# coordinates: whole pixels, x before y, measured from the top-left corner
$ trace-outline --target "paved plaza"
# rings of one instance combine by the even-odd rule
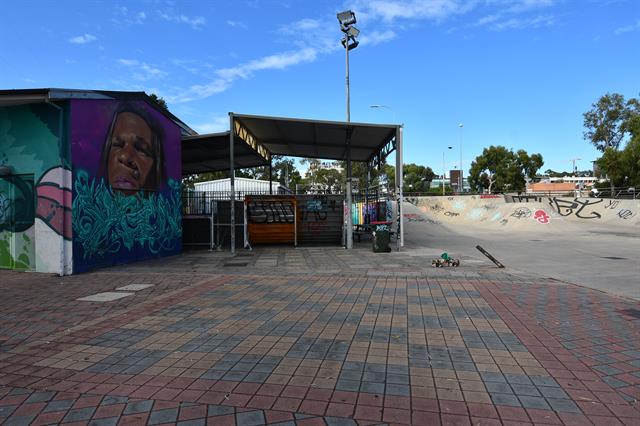
[[[431,261],[438,253],[409,246],[402,253],[374,254],[366,242],[350,252],[339,248],[266,247],[232,257],[228,253],[197,251],[178,256],[67,277],[0,271],[0,422],[9,425],[66,423],[104,425],[126,424],[241,425],[366,425],[389,424],[446,425],[640,425],[640,302],[528,273],[498,269],[484,258],[463,257],[460,268],[431,268]],[[128,294],[112,301],[95,302],[76,299],[107,292]]]

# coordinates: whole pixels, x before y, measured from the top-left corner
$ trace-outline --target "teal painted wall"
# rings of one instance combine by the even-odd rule
[[[0,178],[0,268],[6,268],[58,273],[65,264],[70,273],[71,253],[70,247],[71,235],[71,206],[69,148],[64,131],[67,118],[67,107],[63,107],[63,112],[50,105],[43,103],[0,108],[0,166],[5,172]],[[61,262],[61,246],[69,245],[68,258]],[[60,121],[62,113],[62,129]]]

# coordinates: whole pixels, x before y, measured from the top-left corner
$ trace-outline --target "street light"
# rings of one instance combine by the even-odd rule
[[[394,119],[393,117],[394,124],[396,124],[396,113],[394,109],[389,106],[380,104],[373,104],[375,105],[371,105],[368,107],[375,109],[382,109],[382,108],[390,110],[393,114]]]
[[[361,33],[357,28],[353,26],[357,21],[355,15],[350,9],[337,14],[337,18],[340,24],[340,28],[344,35],[341,41],[341,43],[345,49],[346,59],[346,121],[350,124],[350,93],[349,70],[349,51],[357,47],[359,43],[355,38]],[[351,215],[352,204],[351,169],[350,129],[346,130],[347,156],[346,202],[347,228],[346,243],[347,249],[352,249],[353,245],[352,237],[353,233],[353,227]]]
[[[577,171],[576,162],[577,161],[583,160],[580,158],[574,158],[572,159],[568,160],[572,162],[572,166],[574,175],[575,177],[577,175]]]
[[[464,125],[461,122],[458,126],[460,130],[460,159],[459,180],[459,184],[458,186],[459,192],[463,192],[463,179],[462,172],[463,174],[462,157],[462,150],[463,130]]]
[[[443,197],[445,194],[445,180],[446,172],[445,153],[447,151],[443,151],[443,166],[442,185],[442,191]],[[452,149],[451,145],[446,148],[451,149]]]

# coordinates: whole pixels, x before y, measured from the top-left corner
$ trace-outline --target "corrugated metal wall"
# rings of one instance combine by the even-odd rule
[[[341,245],[342,241],[343,209],[343,199],[342,195],[296,195],[298,208],[298,244],[328,244]]]

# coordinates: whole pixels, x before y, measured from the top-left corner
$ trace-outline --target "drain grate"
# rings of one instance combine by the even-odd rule
[[[248,262],[236,261],[228,261],[224,263],[223,266],[228,267],[244,267],[248,265]]]
[[[613,260],[628,260],[627,258],[612,256],[605,256],[600,258],[606,259]]]

